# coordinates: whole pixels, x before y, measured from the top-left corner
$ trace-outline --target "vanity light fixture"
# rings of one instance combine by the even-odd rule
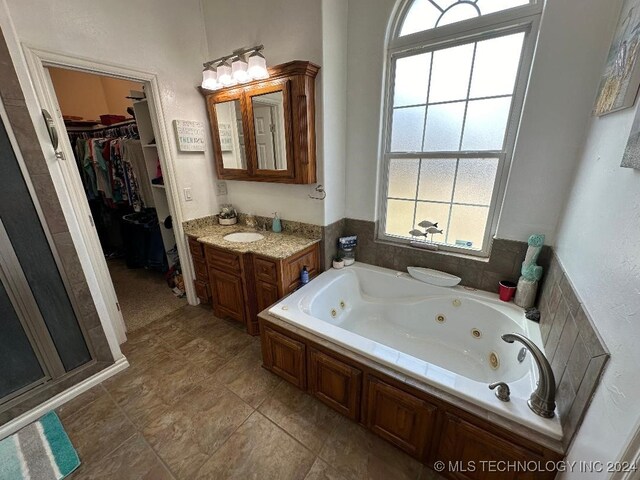
[[[250,76],[255,79],[265,79],[269,77],[269,74],[266,65],[266,60],[259,50],[256,50],[250,55],[248,65],[248,71]]]
[[[210,90],[215,90],[221,87],[217,80],[217,75],[216,71],[212,66],[208,66],[203,70],[202,77],[202,88]]]
[[[232,75],[231,67],[227,61],[228,60],[224,60],[216,69],[217,77],[218,81],[223,87],[230,86],[236,83]]]
[[[263,45],[260,45],[252,47],[235,50],[232,54],[221,57],[203,64],[204,68],[203,72],[202,89],[215,90],[224,87],[232,86],[238,83],[245,83],[254,80],[260,80],[269,78],[269,73],[266,64],[266,60],[262,53]],[[248,60],[245,56],[250,53]]]
[[[252,79],[248,72],[248,64],[244,55],[238,55],[232,62],[231,66],[232,70],[232,75],[235,80],[240,83],[246,83]]]

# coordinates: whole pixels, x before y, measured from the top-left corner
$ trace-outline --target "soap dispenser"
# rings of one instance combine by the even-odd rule
[[[282,230],[281,220],[278,215],[278,211],[274,213],[274,218],[272,224],[272,231],[276,233],[280,233]]]

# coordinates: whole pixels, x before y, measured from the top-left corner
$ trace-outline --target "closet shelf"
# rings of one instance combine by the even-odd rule
[[[157,144],[145,144],[147,145],[143,145],[143,147],[148,148],[156,148],[157,146]]]
[[[165,189],[165,185],[161,184],[152,184],[151,186],[154,188]]]

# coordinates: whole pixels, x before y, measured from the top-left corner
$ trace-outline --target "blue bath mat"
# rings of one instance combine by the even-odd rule
[[[23,479],[42,480],[58,480],[64,478],[76,469],[80,464],[79,458],[55,412],[50,412],[36,422],[29,425],[12,435],[0,441],[0,480],[19,480]]]

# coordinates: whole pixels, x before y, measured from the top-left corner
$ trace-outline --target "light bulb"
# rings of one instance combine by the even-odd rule
[[[232,75],[235,80],[240,83],[244,83],[249,81],[251,79],[248,73],[248,64],[244,58],[244,56],[238,56],[232,63],[231,67],[232,69]]]
[[[232,74],[231,68],[228,63],[225,61],[217,67],[217,79],[219,83],[223,86],[230,86],[235,84]]]
[[[269,73],[266,67],[266,61],[263,55],[259,51],[255,51],[250,55],[248,63],[248,73],[251,78],[256,79],[265,79],[269,77]]]
[[[215,90],[221,87],[220,86],[217,81],[217,76],[216,71],[209,67],[203,70],[202,77],[202,89]]]

